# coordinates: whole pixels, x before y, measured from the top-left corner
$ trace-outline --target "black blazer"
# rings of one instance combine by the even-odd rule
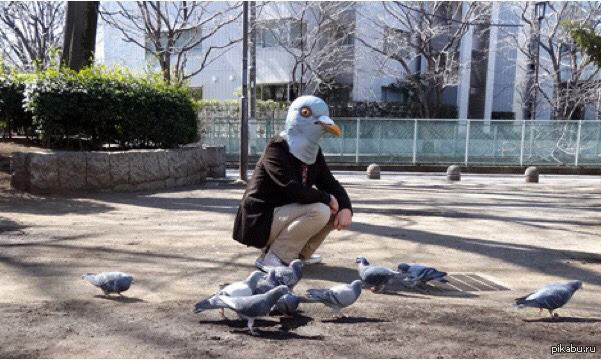
[[[281,136],[272,138],[256,165],[253,175],[248,184],[238,209],[234,224],[233,235],[234,240],[246,245],[261,248],[265,246],[269,238],[273,216],[274,208],[293,203],[306,204],[320,202],[328,205],[331,193],[338,201],[340,209],[348,208],[352,211],[351,202],[345,190],[333,176],[327,166],[323,154],[320,148],[315,164],[309,165],[306,184],[302,184],[302,162],[291,154],[287,142]]]

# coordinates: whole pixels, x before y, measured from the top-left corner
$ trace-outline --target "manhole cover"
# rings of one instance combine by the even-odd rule
[[[510,289],[502,285],[498,284],[475,273],[455,273],[447,275],[448,283],[443,284],[436,282],[430,282],[431,285],[442,290],[452,290],[465,292],[488,291],[506,291]]]

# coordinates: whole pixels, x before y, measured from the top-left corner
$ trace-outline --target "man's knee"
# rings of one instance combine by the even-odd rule
[[[323,224],[324,227],[328,222],[330,220],[331,214],[330,208],[326,205],[322,203],[315,203],[310,205],[310,212],[312,216],[320,220]]]

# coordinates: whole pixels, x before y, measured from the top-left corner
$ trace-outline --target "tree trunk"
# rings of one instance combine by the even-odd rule
[[[67,6],[64,36],[63,50],[61,58],[61,65],[77,71],[93,63],[95,48],[99,1],[93,1],[88,2],[78,1],[68,1]]]

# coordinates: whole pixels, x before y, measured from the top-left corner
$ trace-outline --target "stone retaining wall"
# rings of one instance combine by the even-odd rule
[[[146,150],[136,150],[113,152],[78,152],[62,151],[45,153],[27,152],[17,152],[11,158],[11,184],[15,189],[35,193],[65,193],[83,191],[133,191],[162,189],[203,183],[207,177],[225,177],[225,150],[223,146],[197,146],[174,149]]]

